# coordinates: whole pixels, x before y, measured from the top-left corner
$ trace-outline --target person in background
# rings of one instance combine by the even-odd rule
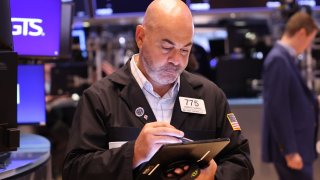
[[[193,43],[192,50],[191,48],[191,53],[194,57],[197,63],[198,64],[196,69],[193,71],[196,73],[202,75],[208,79],[214,82],[214,71],[211,69],[209,56],[205,49],[201,46],[199,44]]]
[[[157,151],[163,144],[174,143],[181,143],[180,137],[185,136],[194,140],[221,138],[230,138],[230,143],[214,160],[212,159],[206,168],[200,170],[199,179],[230,179],[244,180],[251,179],[254,172],[250,158],[250,154],[248,140],[242,135],[240,126],[234,114],[230,110],[226,97],[220,89],[210,81],[202,77],[184,71],[187,65],[193,39],[194,27],[190,10],[182,0],[155,0],[148,6],[142,25],[137,25],[135,36],[139,51],[119,70],[97,82],[84,92],[76,110],[72,124],[67,155],[64,162],[63,173],[63,179],[95,179],[134,179],[137,172]],[[181,106],[194,107],[189,103],[185,103],[191,100],[196,101],[199,106],[199,111],[181,110]],[[188,165],[174,169],[174,174],[181,175],[188,170]],[[168,177],[173,175],[168,173]]]
[[[197,71],[199,68],[199,64],[194,54],[191,52],[189,55],[188,63],[185,69],[187,71],[191,73],[197,73]]]
[[[297,12],[287,21],[282,37],[274,46],[266,58],[263,67],[263,79],[264,87],[263,94],[264,106],[263,125],[262,148],[262,157],[264,162],[273,162],[276,170],[281,180],[309,180],[313,179],[313,173],[312,164],[316,157],[315,143],[318,126],[318,109],[317,100],[313,93],[308,88],[302,78],[296,63],[296,56],[304,52],[311,43],[318,32],[318,28],[313,18],[308,14],[304,12]]]

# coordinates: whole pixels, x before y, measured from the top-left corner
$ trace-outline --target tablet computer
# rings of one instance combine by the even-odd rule
[[[225,146],[229,144],[230,140],[229,138],[221,138],[217,139],[203,140],[197,141],[187,142],[171,144],[166,144],[161,147],[155,154],[144,166],[138,174],[137,179],[161,179],[161,177],[164,177],[165,173],[168,168],[172,168],[171,165],[180,162],[186,162],[195,163],[201,168],[206,167],[209,163]]]

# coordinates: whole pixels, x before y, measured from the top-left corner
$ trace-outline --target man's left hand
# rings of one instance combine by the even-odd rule
[[[212,159],[209,163],[209,166],[205,168],[200,170],[200,175],[195,179],[200,180],[214,180],[215,174],[217,169],[217,165],[215,161],[213,160]],[[174,171],[175,174],[181,175],[185,173],[185,172],[189,170],[189,166],[187,165],[182,168],[176,168]],[[171,177],[175,176],[171,173],[167,174],[167,177]]]
[[[215,161],[213,160],[212,159],[209,163],[209,166],[207,168],[201,169],[200,174],[196,179],[199,180],[214,180],[215,174],[217,169],[217,165]]]

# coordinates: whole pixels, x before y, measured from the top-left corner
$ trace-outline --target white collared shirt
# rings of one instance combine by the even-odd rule
[[[155,116],[157,121],[162,121],[170,123],[173,111],[174,104],[179,90],[180,84],[180,75],[178,78],[171,89],[162,97],[155,92],[152,85],[146,78],[137,66],[137,65],[134,59],[138,55],[133,55],[130,62],[130,66],[133,77],[134,77],[142,90]]]

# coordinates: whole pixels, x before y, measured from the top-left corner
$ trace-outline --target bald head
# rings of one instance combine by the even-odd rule
[[[158,93],[161,96],[169,90],[183,71],[187,65],[190,52],[191,51],[194,28],[191,12],[188,7],[180,0],[155,0],[148,6],[142,26],[138,25],[136,29],[136,40],[139,50],[139,54],[136,61],[138,67],[148,80],[153,85],[154,91]]]
[[[180,0],[154,0],[148,7],[144,18],[143,25],[144,27],[152,29],[162,27],[165,25],[170,26],[175,26],[178,28],[192,28],[193,31],[193,26],[192,15],[189,9],[185,3]],[[178,26],[183,25],[180,27]]]

